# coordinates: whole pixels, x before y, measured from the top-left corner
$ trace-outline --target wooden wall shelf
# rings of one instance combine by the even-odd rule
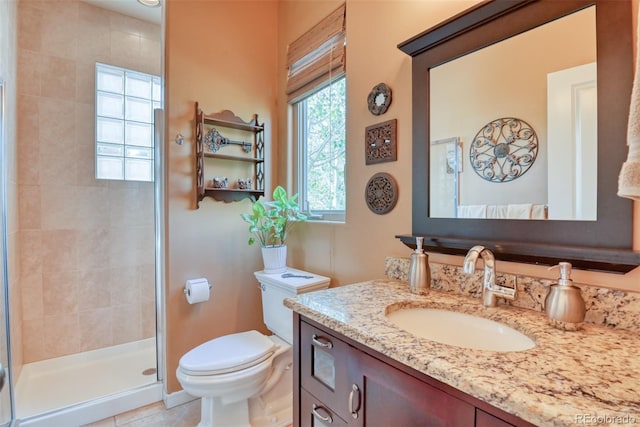
[[[204,195],[212,198],[217,201],[221,201],[227,203],[238,201],[242,200],[249,197],[252,201],[256,201],[259,197],[264,195],[264,191],[235,189],[204,188]]]
[[[196,127],[195,131],[196,139],[196,208],[205,197],[210,197],[217,201],[228,203],[249,198],[254,201],[264,194],[264,124],[259,124],[257,114],[254,114],[250,121],[245,121],[237,116],[231,110],[223,110],[217,113],[206,115],[200,108],[197,101],[195,105]],[[207,185],[214,175],[205,176],[205,169],[214,170],[215,164],[206,165],[205,159],[217,159],[223,161],[247,163],[251,165],[252,189],[233,188],[236,183],[237,179],[230,179],[230,188],[213,188]],[[224,128],[240,130],[252,135],[252,142],[234,141],[223,136]],[[240,145],[244,153],[237,155],[218,153],[232,145]],[[222,128],[222,133],[217,129]]]

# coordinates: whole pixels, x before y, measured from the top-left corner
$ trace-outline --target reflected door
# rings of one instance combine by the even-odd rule
[[[549,146],[554,148],[548,152],[548,197],[549,219],[560,220],[597,220],[597,197],[593,197],[597,192],[597,88],[596,63],[590,63],[548,74],[548,92],[547,101]]]

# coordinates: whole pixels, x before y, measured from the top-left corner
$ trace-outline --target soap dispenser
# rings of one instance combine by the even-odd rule
[[[581,294],[580,288],[574,285],[571,279],[571,271],[572,265],[567,262],[561,262],[549,270],[559,268],[560,276],[557,283],[551,285],[545,300],[545,310],[550,320],[551,325],[559,329],[568,330],[576,330],[584,320],[586,310],[585,303]]]
[[[416,249],[411,255],[409,272],[408,276],[410,292],[418,294],[424,294],[430,289],[431,279],[430,270],[428,264],[428,257],[424,252],[423,247],[424,237],[416,237]]]

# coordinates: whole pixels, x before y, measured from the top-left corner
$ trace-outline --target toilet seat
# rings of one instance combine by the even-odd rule
[[[195,376],[207,376],[223,374],[242,370],[258,364],[269,358],[277,347],[272,340],[257,331],[253,330],[244,332],[227,335],[213,339],[198,346],[186,353],[179,361],[179,368],[185,374]]]

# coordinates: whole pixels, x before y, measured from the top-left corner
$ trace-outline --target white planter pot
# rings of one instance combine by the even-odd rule
[[[264,273],[269,274],[275,274],[285,272],[287,269],[286,263],[287,249],[287,245],[281,245],[279,246],[274,246],[262,247],[262,251],[264,268]]]

